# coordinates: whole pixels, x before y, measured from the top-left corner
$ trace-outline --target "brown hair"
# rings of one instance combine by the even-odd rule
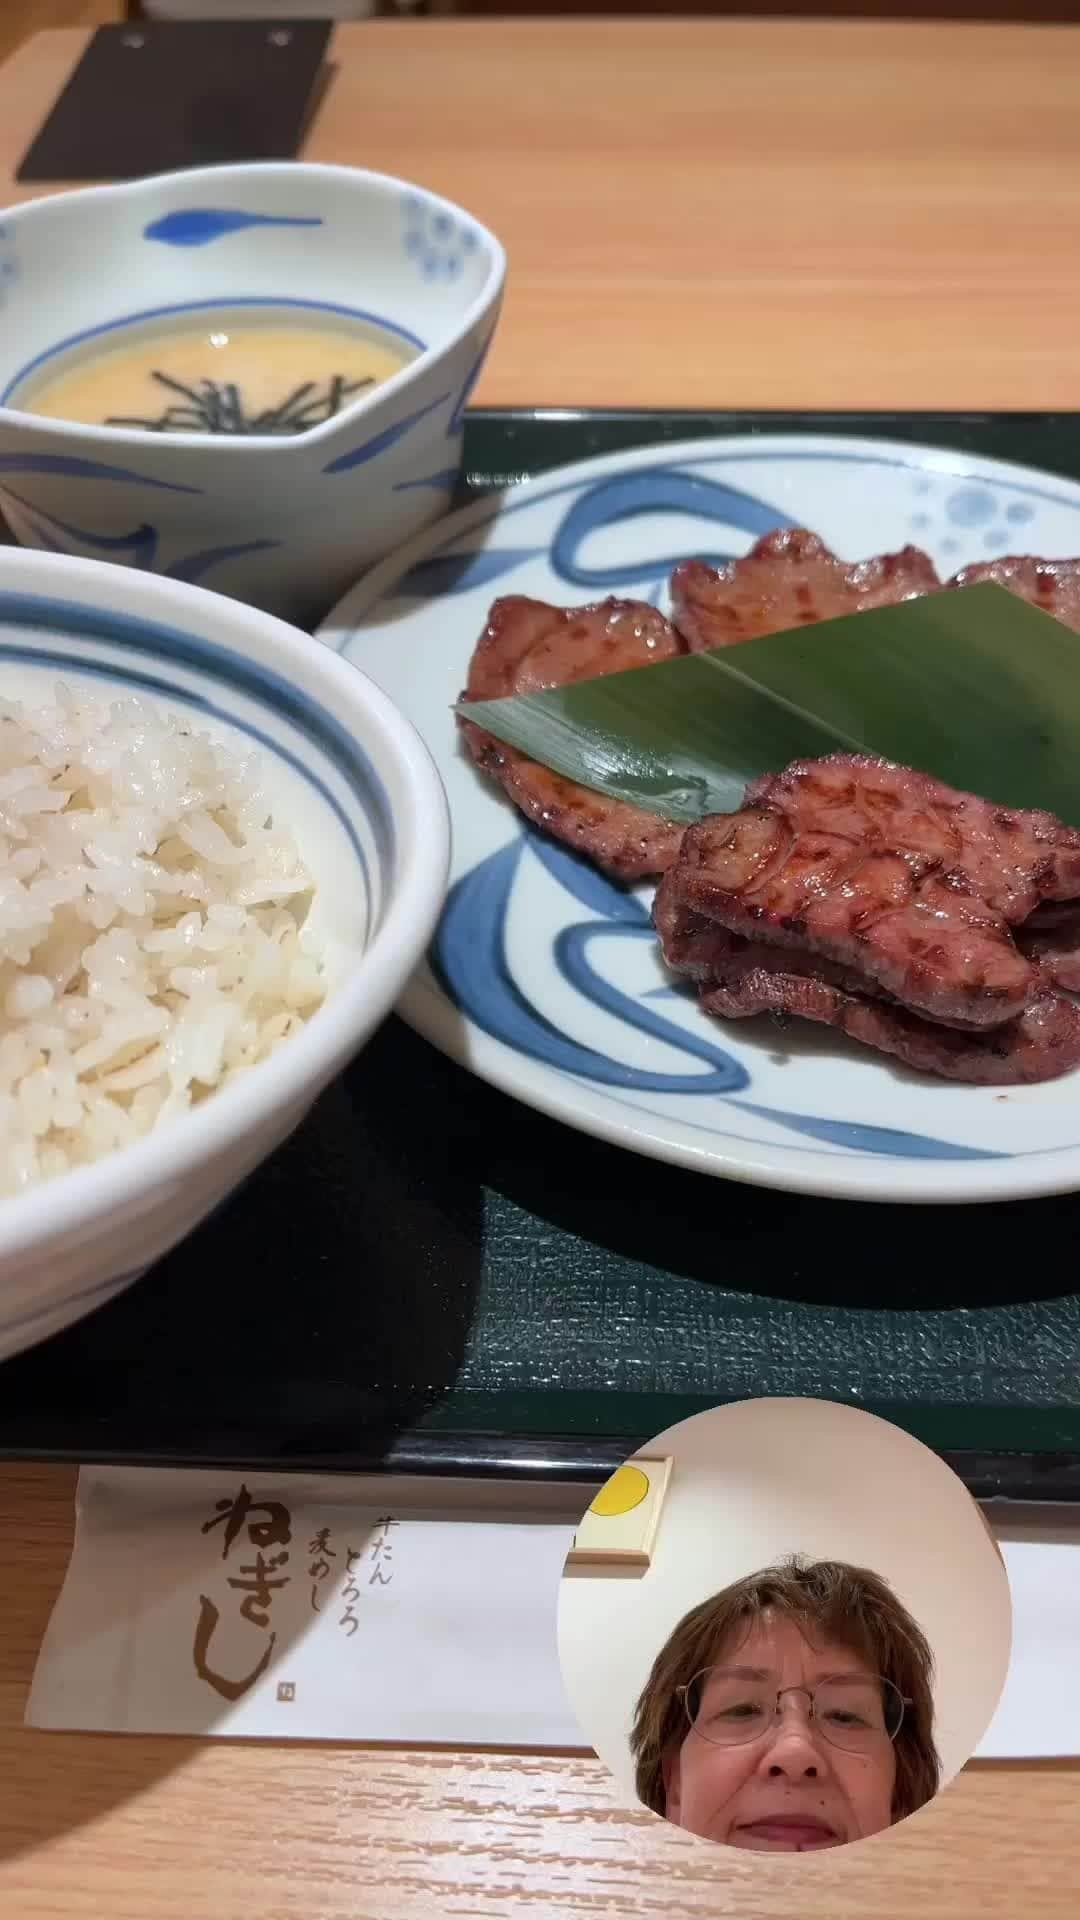
[[[639,1800],[658,1814],[666,1814],[665,1757],[681,1745],[688,1728],[680,1689],[710,1664],[739,1628],[746,1634],[767,1610],[790,1617],[808,1635],[846,1647],[896,1686],[907,1703],[895,1743],[896,1771],[892,1811],[895,1822],[931,1800],[939,1786],[940,1764],[933,1739],[932,1652],[925,1635],[882,1578],[867,1570],[831,1560],[812,1562],[795,1556],[736,1582],[684,1615],[659,1653],[636,1706],[631,1741]]]

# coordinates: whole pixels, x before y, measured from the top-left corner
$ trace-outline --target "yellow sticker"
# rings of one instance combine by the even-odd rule
[[[626,1514],[638,1506],[647,1498],[651,1485],[646,1474],[636,1467],[624,1465],[615,1472],[600,1490],[588,1509],[589,1512],[600,1517],[609,1518]]]

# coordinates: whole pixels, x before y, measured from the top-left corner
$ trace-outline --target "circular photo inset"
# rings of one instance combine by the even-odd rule
[[[615,1472],[584,1514],[567,1559],[559,1597],[559,1652],[566,1691],[584,1733],[627,1792],[662,1817],[702,1837],[756,1852],[819,1852],[890,1828],[928,1802],[968,1761],[988,1728],[1004,1685],[1010,1652],[1011,1604],[1004,1563],[980,1510],[958,1477],[927,1447],[885,1420],[836,1403],[794,1398],[749,1401],[716,1408],[666,1430]]]

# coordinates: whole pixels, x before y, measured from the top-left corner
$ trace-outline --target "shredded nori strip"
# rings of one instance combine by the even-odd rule
[[[197,432],[232,435],[287,435],[305,432],[337,415],[346,399],[374,383],[371,376],[351,381],[337,373],[320,393],[313,380],[302,383],[276,406],[254,415],[246,414],[238,385],[204,379],[192,387],[157,369],[151,375],[158,384],[178,396],[183,405],[173,401],[159,417],[108,416],[103,424],[133,427],[156,432]]]

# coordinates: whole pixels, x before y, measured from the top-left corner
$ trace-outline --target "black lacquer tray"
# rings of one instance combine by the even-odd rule
[[[1040,1500],[1080,1498],[1080,1292],[1073,1292],[1080,1196],[981,1208],[908,1208],[810,1199],[745,1187],[631,1157],[544,1119],[474,1080],[392,1019],[291,1141],[217,1216],[125,1296],[46,1345],[0,1365],[0,1457],[493,1475],[522,1479],[595,1479],[668,1423],[725,1398],[798,1392],[842,1399],[886,1414],[946,1455],[978,1495]],[[467,424],[465,497],[568,461],[633,445],[728,433],[822,430],[922,441],[1022,461],[1080,480],[1080,416],[549,412],[474,412]]]

